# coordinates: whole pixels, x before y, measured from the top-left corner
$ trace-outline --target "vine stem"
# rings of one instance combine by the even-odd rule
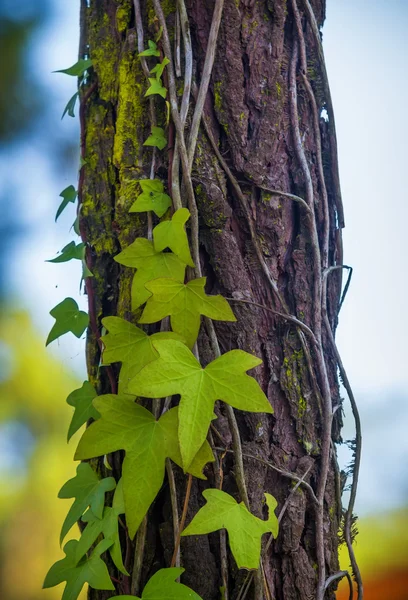
[[[197,138],[200,124],[204,108],[204,105],[207,94],[212,72],[217,44],[218,34],[223,12],[224,0],[216,0],[214,8],[211,26],[208,40],[207,47],[200,85],[198,93],[196,97],[196,102],[190,131],[188,153],[189,170],[191,171],[197,142]]]
[[[344,519],[344,535],[354,576],[357,584],[358,600],[363,600],[363,585],[360,570],[357,562],[352,544],[351,530],[354,506],[357,492],[362,448],[362,435],[361,422],[357,404],[353,391],[336,344],[327,314],[325,310],[324,317],[325,329],[339,368],[340,376],[349,398],[355,423],[356,436],[355,445],[355,451],[352,482],[351,486],[350,497]],[[323,276],[324,288],[324,295],[326,295],[327,283],[328,275],[337,268],[343,268],[343,266],[339,265],[330,268],[325,271]]]
[[[179,538],[179,520],[177,498],[177,490],[172,465],[170,459],[166,457],[166,469],[169,485],[171,502],[172,510],[173,526],[174,540],[174,546],[177,550],[174,566],[179,567],[180,565],[180,548],[178,540]]]
[[[147,529],[147,516],[145,516],[138,530],[136,539],[136,543],[133,566],[132,572],[131,589],[131,595],[137,595],[140,590],[140,584],[142,571],[143,561]]]
[[[185,497],[182,514],[180,522],[177,533],[177,537],[171,562],[171,567],[174,567],[176,563],[180,545],[181,535],[184,528],[187,515],[188,508],[191,491],[192,483],[192,475],[189,473],[188,478],[186,492]]]

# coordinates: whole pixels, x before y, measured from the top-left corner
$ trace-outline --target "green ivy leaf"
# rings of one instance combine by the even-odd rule
[[[49,334],[46,342],[46,346],[66,333],[71,332],[78,338],[83,334],[88,325],[89,317],[87,313],[79,310],[78,305],[72,298],[66,298],[50,311],[50,315],[56,319],[56,321]]]
[[[203,600],[192,589],[176,581],[185,570],[182,568],[164,568],[156,572],[149,580],[143,590],[141,598],[132,595],[112,596],[110,600],[116,599],[125,600],[185,600]]]
[[[151,74],[155,74],[157,79],[160,80],[165,68],[169,63],[170,62],[168,58],[164,56],[163,62],[159,63],[152,69],[150,71]]]
[[[97,546],[89,559],[84,558],[78,565],[76,559],[76,549],[78,544],[78,540],[71,540],[64,546],[65,558],[55,563],[48,572],[44,581],[43,588],[48,588],[53,587],[65,581],[66,585],[61,600],[76,600],[86,582],[93,588],[100,590],[116,590],[113,585],[106,565],[100,557],[112,544],[112,540],[103,540]]]
[[[268,520],[264,521],[251,514],[242,501],[239,505],[229,494],[217,489],[207,489],[202,493],[208,503],[199,510],[187,528],[182,532],[182,536],[207,534],[225,528],[228,532],[230,548],[239,568],[258,569],[260,560],[261,548],[261,538],[264,533],[271,532],[276,539],[278,532],[278,520],[274,512],[277,502],[272,495],[265,493],[266,502],[268,506],[269,514]]]
[[[138,323],[148,324],[157,322],[170,315],[172,330],[184,337],[188,346],[192,348],[198,336],[200,325],[200,315],[204,315],[214,320],[237,321],[228,303],[221,295],[211,296],[206,295],[204,289],[206,277],[192,280],[186,284],[167,278],[156,279],[146,284],[146,288],[152,293],[152,297],[148,299],[147,303]]]
[[[56,258],[45,261],[52,263],[58,263],[67,262],[74,259],[80,260],[84,260],[85,254],[85,244],[80,242],[77,246],[74,241],[72,241],[62,249],[60,254]]]
[[[150,85],[145,94],[145,98],[146,97],[153,95],[159,95],[165,99],[166,99],[167,94],[167,90],[162,84],[162,82],[160,78],[154,77],[156,78],[148,78],[149,80]]]
[[[272,408],[256,380],[244,372],[261,364],[262,360],[241,350],[232,350],[214,360],[204,370],[187,346],[173,340],[154,341],[154,345],[161,357],[143,368],[131,381],[128,387],[130,393],[149,398],[160,398],[176,394],[181,394],[179,409],[179,440],[184,469],[187,469],[206,437],[213,414],[215,400],[221,400],[237,409],[254,412],[273,413]]]
[[[85,381],[81,388],[77,389],[70,393],[66,400],[67,403],[75,408],[73,416],[68,430],[67,441],[69,441],[74,434],[91,418],[98,419],[100,415],[93,406],[92,401],[97,395],[97,394],[93,386],[87,381]]]
[[[151,134],[143,144],[145,146],[153,146],[158,147],[161,151],[165,148],[167,144],[167,140],[163,128],[152,126]]]
[[[77,100],[79,96],[79,92],[76,92],[70,99],[67,104],[63,112],[61,119],[62,120],[67,113],[71,117],[75,117],[74,111],[76,103]]]
[[[153,56],[160,57],[160,51],[158,50],[157,45],[153,40],[148,40],[148,49],[144,50],[143,52],[139,53],[139,56]]]
[[[139,238],[113,259],[120,264],[138,269],[133,278],[131,294],[132,296],[132,310],[135,310],[147,301],[151,294],[145,287],[146,283],[156,278],[167,277],[174,279],[181,282],[184,281],[185,273],[185,266],[175,254],[171,253],[165,253],[156,251],[152,242],[144,238]]]
[[[170,196],[164,192],[164,186],[162,182],[156,179],[152,180],[144,180],[139,180],[139,183],[142,189],[142,193],[138,197],[128,212],[138,212],[153,211],[159,218],[163,216],[172,203]]]
[[[159,252],[168,247],[186,264],[192,267],[195,266],[191,257],[188,240],[185,228],[185,224],[190,216],[190,211],[186,208],[179,208],[173,215],[171,220],[164,221],[158,224],[153,230],[154,249]]]
[[[58,209],[55,218],[56,222],[58,218],[70,202],[74,203],[77,197],[77,191],[73,185],[70,185],[61,192],[60,195],[63,199]]]
[[[66,69],[54,71],[54,72],[59,73],[63,73],[71,76],[75,76],[79,77],[83,75],[92,65],[92,60],[88,59],[79,59],[77,63]]]
[[[125,450],[126,454],[122,469],[126,518],[130,536],[132,539],[163,483],[166,456],[181,466],[181,456],[177,438],[178,420],[178,408],[169,409],[157,422],[152,413],[126,396],[105,395],[94,399],[94,406],[101,415],[100,419],[91,425],[84,433],[79,443],[75,456],[76,460],[92,458],[120,450]],[[194,476],[204,479],[202,469],[206,463],[214,459],[208,443],[204,440],[197,450],[197,455],[191,462],[189,470]]]
[[[124,574],[128,575],[122,560],[122,554],[119,535],[119,526],[118,519],[119,515],[124,513],[123,490],[121,479],[118,483],[115,493],[112,507],[104,507],[103,516],[100,520],[90,508],[83,516],[81,520],[87,524],[81,535],[81,537],[76,548],[76,559],[78,563],[86,554],[101,534],[103,535],[105,539],[109,540],[113,543],[109,548],[109,552],[114,563],[118,570]],[[119,500],[114,499],[121,496]]]
[[[184,341],[178,334],[171,332],[160,332],[149,336],[142,330],[133,324],[121,318],[112,316],[103,318],[102,323],[109,333],[101,338],[105,348],[103,354],[103,360],[104,364],[108,364],[118,362],[122,362],[122,367],[119,377],[119,387],[121,391],[125,391],[130,379],[133,377],[146,365],[159,357],[158,353],[153,346],[153,341],[161,339],[176,339]]]
[[[90,506],[93,512],[98,518],[102,518],[104,503],[105,493],[114,489],[116,485],[115,479],[111,477],[100,479],[88,463],[82,463],[78,465],[76,476],[65,483],[59,492],[58,497],[62,499],[75,498],[74,502],[71,507],[63,523],[60,538],[61,543],[71,528],[82,516],[88,507]]]

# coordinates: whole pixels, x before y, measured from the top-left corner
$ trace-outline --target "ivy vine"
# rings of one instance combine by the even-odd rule
[[[201,318],[229,321],[237,320],[228,302],[223,296],[210,296],[205,293],[206,277],[185,279],[187,267],[197,268],[191,254],[186,225],[190,217],[189,209],[177,206],[172,215],[172,200],[161,180],[153,178],[138,181],[141,190],[131,207],[130,212],[152,212],[161,220],[152,230],[150,238],[139,238],[113,258],[119,263],[135,269],[131,292],[132,310],[144,306],[138,322],[148,324],[170,319],[171,330],[149,335],[135,324],[115,316],[104,317],[101,323],[107,333],[99,338],[103,353],[102,364],[121,363],[118,392],[98,396],[88,380],[68,396],[67,403],[75,409],[67,436],[68,440],[88,421],[93,421],[81,437],[74,458],[81,461],[107,456],[120,450],[125,451],[121,478],[117,483],[113,477],[100,478],[89,462],[80,462],[75,477],[61,487],[58,498],[75,498],[61,529],[61,544],[77,520],[84,524],[79,540],[69,540],[64,547],[66,557],[53,565],[45,578],[44,587],[51,587],[66,581],[63,600],[76,600],[85,582],[95,589],[114,590],[114,578],[110,577],[103,558],[107,551],[119,572],[128,576],[120,544],[119,527],[124,526],[130,539],[134,538],[162,486],[169,459],[189,474],[188,485],[191,490],[191,477],[206,479],[203,471],[206,465],[217,460],[208,438],[216,400],[240,410],[273,413],[272,407],[256,380],[246,372],[261,364],[261,359],[241,350],[233,350],[217,357],[203,369],[196,348]],[[227,529],[232,554],[239,568],[258,569],[260,562],[262,534],[270,532],[275,538],[278,534],[277,501],[269,494],[265,495],[269,518],[265,522],[251,514],[246,505],[219,489],[207,489],[203,494],[208,503],[196,514],[187,529],[180,528],[176,537],[174,557],[178,552],[180,536],[204,534],[221,529]],[[56,321],[47,339],[48,344],[69,332],[80,338],[90,323],[88,314],[80,310],[75,300],[68,297],[50,311]],[[183,570],[172,566],[153,575],[143,590],[142,599],[169,597],[170,589],[176,598],[199,598],[192,590],[174,581]],[[93,276],[86,262],[86,240],[77,244],[72,241],[50,262],[57,263],[78,259],[84,264],[82,276],[85,281]],[[147,96],[159,96],[166,100],[168,92],[161,80],[170,61],[165,57],[149,71]],[[93,61],[87,59],[59,72],[78,77],[81,90]],[[154,125],[144,144],[162,150],[167,144],[164,128]],[[79,196],[72,184],[61,193],[62,201],[55,219]],[[148,40],[148,48],[140,53],[140,57],[160,58],[157,40]],[[157,409],[157,398],[170,398],[178,393],[180,397],[179,405],[171,408],[168,400]],[[79,92],[69,101],[64,113],[72,116]],[[151,410],[142,405],[140,398],[152,399]],[[136,598],[130,595],[111,597]]]

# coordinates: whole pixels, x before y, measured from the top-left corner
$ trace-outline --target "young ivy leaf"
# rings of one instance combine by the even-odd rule
[[[170,62],[168,58],[164,56],[163,62],[159,63],[152,69],[150,71],[151,74],[155,74],[158,81],[161,77],[163,73],[165,68],[169,63]]]
[[[137,269],[137,271],[133,278],[131,294],[132,300],[132,310],[135,310],[147,301],[151,294],[145,287],[146,283],[157,278],[168,277],[183,282],[185,275],[185,265],[175,254],[156,251],[152,242],[144,238],[139,238],[115,257],[114,260],[120,264]]]
[[[74,434],[91,418],[98,419],[100,415],[93,406],[92,401],[97,395],[97,394],[93,386],[87,381],[85,381],[81,388],[77,389],[70,393],[66,400],[67,403],[75,408],[69,428],[67,436],[67,441],[69,441]]]
[[[148,78],[149,80],[150,85],[145,94],[145,98],[146,97],[153,95],[159,95],[165,99],[166,99],[167,94],[167,90],[162,84],[162,82],[160,78],[154,77],[156,78]]]
[[[54,72],[59,73],[63,73],[71,76],[75,76],[79,77],[83,75],[92,65],[92,59],[79,59],[77,63],[66,69],[54,71]]]
[[[118,517],[125,512],[123,498],[122,478],[118,483],[114,496],[112,507],[104,507],[102,519],[97,518],[90,508],[84,515],[81,520],[87,524],[81,535],[81,537],[76,548],[76,558],[78,563],[83,558],[102,533],[106,540],[110,540],[112,544],[109,549],[112,560],[119,571],[128,576],[128,574],[123,563],[119,534],[119,528]],[[120,495],[121,499],[117,500]]]
[[[141,598],[129,595],[114,596],[109,599],[126,600],[203,600],[192,589],[176,581],[186,569],[180,568],[163,568],[156,572],[149,580],[143,590]]]
[[[146,288],[152,293],[152,297],[148,299],[147,303],[138,323],[149,324],[159,321],[167,316],[171,316],[171,326],[173,331],[184,337],[188,346],[192,348],[198,336],[200,324],[200,315],[204,315],[214,320],[237,321],[228,303],[221,295],[211,296],[206,295],[204,289],[206,277],[192,280],[186,284],[167,278],[156,279],[146,284]]]
[[[228,532],[230,548],[239,568],[258,569],[260,560],[261,546],[261,538],[264,533],[271,532],[275,539],[278,534],[278,520],[274,512],[277,502],[272,495],[265,493],[266,502],[268,506],[269,514],[268,520],[264,521],[251,514],[242,501],[239,505],[229,494],[217,489],[207,489],[202,493],[207,501],[206,505],[200,509],[186,529],[182,532],[182,536],[207,534],[214,531],[225,528]]]
[[[137,212],[153,211],[159,218],[163,216],[172,203],[170,196],[164,192],[164,186],[162,182],[156,179],[152,180],[145,179],[147,180],[139,180],[139,183],[142,189],[142,192],[131,207],[129,212]]]
[[[149,508],[162,486],[165,469],[165,458],[169,458],[181,467],[181,456],[177,437],[178,421],[178,407],[168,410],[157,422],[150,412],[126,396],[104,395],[94,399],[94,406],[101,415],[100,419],[91,425],[84,433],[79,443],[75,456],[75,460],[83,460],[103,455],[120,450],[125,450],[126,454],[123,464],[122,470],[126,520],[130,537],[133,538]],[[206,463],[214,460],[211,449],[204,439],[189,467],[189,473],[204,480],[202,469]]]
[[[77,191],[73,185],[70,185],[61,192],[60,195],[63,199],[58,209],[56,215],[55,220],[56,222],[58,218],[70,202],[74,203],[76,199],[77,195]]]
[[[153,341],[161,339],[174,339],[184,341],[177,333],[169,332],[160,332],[149,336],[141,329],[129,322],[121,318],[112,316],[103,318],[102,323],[109,333],[101,338],[105,348],[103,352],[103,360],[104,364],[108,364],[118,362],[122,362],[122,367],[119,377],[119,389],[124,392],[131,378],[135,376],[143,367],[159,357],[158,353],[153,346]]]
[[[65,483],[59,492],[58,497],[64,499],[75,498],[74,502],[71,507],[63,523],[60,538],[60,544],[71,528],[82,516],[88,507],[90,506],[93,512],[98,518],[102,518],[104,505],[105,493],[114,489],[116,485],[115,479],[111,477],[100,479],[88,463],[82,463],[78,465],[76,476]]]
[[[48,588],[53,587],[65,581],[66,585],[61,600],[76,600],[78,597],[85,583],[87,583],[93,588],[99,590],[115,590],[106,565],[100,556],[104,552],[112,545],[112,541],[105,539],[98,544],[89,559],[85,558],[78,563],[76,559],[76,549],[79,542],[76,540],[71,540],[64,546],[65,558],[55,563],[48,572],[44,581],[43,588]]]
[[[50,315],[55,318],[56,321],[49,334],[46,343],[46,347],[53,341],[65,334],[71,331],[78,339],[83,334],[88,325],[89,317],[87,313],[79,310],[78,305],[72,298],[66,298],[50,311]]]
[[[58,263],[67,262],[73,259],[84,260],[85,252],[85,243],[80,243],[76,245],[74,241],[72,241],[62,249],[60,254],[56,258],[45,261],[52,263]]]
[[[67,113],[70,117],[75,117],[74,109],[75,109],[76,102],[79,96],[80,95],[77,91],[70,99],[67,104],[63,112],[61,119],[62,120]]]
[[[153,40],[148,40],[148,49],[144,50],[143,52],[139,53],[139,56],[153,56],[160,57],[160,51],[158,50],[157,45]]]
[[[180,393],[178,434],[184,470],[186,470],[206,438],[213,415],[214,401],[221,400],[237,409],[254,412],[272,413],[273,410],[256,380],[244,372],[261,364],[262,360],[241,350],[232,350],[214,360],[203,369],[191,351],[184,345],[174,340],[162,340],[154,342],[155,347],[161,357],[143,368],[131,381],[128,387],[130,393],[149,398],[159,398]]]
[[[167,144],[167,140],[165,136],[164,130],[162,128],[153,126],[151,131],[151,135],[147,138],[143,145],[146,146],[153,146],[158,147],[161,151],[165,148]]]
[[[169,247],[184,263],[192,267],[195,266],[191,257],[188,240],[185,228],[185,224],[190,216],[190,211],[186,208],[179,208],[173,215],[171,220],[164,221],[158,224],[153,230],[153,237],[155,250],[159,252]]]

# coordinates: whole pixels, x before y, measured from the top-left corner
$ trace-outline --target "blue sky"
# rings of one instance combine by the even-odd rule
[[[407,210],[405,176],[408,170],[405,163],[408,129],[405,104],[408,91],[404,58],[407,50],[408,4],[403,0],[389,0],[385,3],[356,0],[328,0],[327,19],[323,32],[324,45],[337,125],[341,181],[347,226],[344,232],[345,262],[355,267],[352,285],[341,315],[337,338],[346,368],[360,404],[365,430],[363,464],[357,512],[365,513],[402,504],[406,501],[408,478],[403,475],[403,457],[408,454],[408,438],[404,430],[408,420],[408,373],[405,356],[407,329],[405,314],[406,282],[406,236]],[[67,209],[56,226],[54,218],[61,190],[77,180],[71,165],[57,172],[51,164],[48,150],[34,140],[31,144],[10,149],[7,159],[0,166],[0,178],[13,188],[18,210],[27,225],[27,234],[16,249],[10,271],[12,288],[30,310],[37,326],[45,338],[53,322],[48,311],[66,296],[73,296],[85,309],[86,303],[79,293],[80,264],[49,265],[43,261],[54,256],[72,237],[69,231],[75,211]],[[51,71],[69,66],[76,61],[78,32],[78,7],[76,2],[55,2],[53,18],[38,35],[32,48],[31,65],[49,91],[49,115],[45,127],[61,130],[61,136],[76,138],[79,134],[77,120],[66,118],[61,122],[60,115],[68,99],[75,91],[75,80]],[[50,347],[50,352],[63,358],[62,370],[75,369],[84,376],[83,343],[69,335]],[[352,436],[350,418],[346,420],[345,438]],[[347,462],[347,452],[341,451],[341,459]],[[384,482],[379,490],[378,481]]]

